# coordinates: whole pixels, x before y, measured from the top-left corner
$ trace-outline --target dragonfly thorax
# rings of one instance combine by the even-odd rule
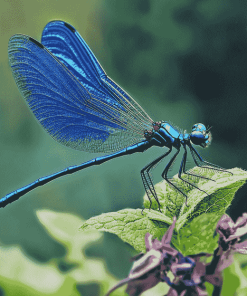
[[[212,138],[210,133],[203,124],[200,123],[193,125],[191,134],[185,132],[181,133],[174,127],[169,123],[165,121],[159,122],[153,122],[153,129],[144,131],[144,137],[149,141],[153,143],[154,145],[162,147],[164,146],[169,147],[176,147],[178,150],[181,144],[190,145],[190,143],[195,145],[199,145],[204,148],[210,144]]]
[[[154,122],[153,125],[153,129],[150,131],[145,131],[144,134],[145,138],[153,144],[153,145],[163,147],[165,146],[169,148],[174,147],[179,148],[181,139],[179,138],[180,134],[179,131],[166,121],[162,121],[160,122]]]
[[[208,147],[211,142],[212,138],[211,133],[206,128],[204,124],[198,123],[199,124],[195,124],[192,128],[192,131],[190,135],[190,140],[193,144],[198,145],[199,145],[204,148]]]

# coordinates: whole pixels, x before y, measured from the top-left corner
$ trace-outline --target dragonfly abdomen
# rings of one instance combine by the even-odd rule
[[[152,146],[151,142],[143,140],[145,141],[140,142],[114,153],[95,158],[79,165],[71,166],[61,171],[48,176],[43,177],[38,179],[30,184],[12,192],[8,194],[4,197],[0,199],[0,208],[5,206],[14,201],[18,199],[25,194],[38,187],[44,185],[53,180],[58,178],[81,170],[95,165],[99,165],[111,159],[126,155],[132,154],[136,152],[143,152]]]

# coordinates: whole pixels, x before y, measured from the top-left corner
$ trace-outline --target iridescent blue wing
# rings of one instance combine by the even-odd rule
[[[93,105],[96,109],[106,104],[121,106],[122,110],[125,110],[128,114],[127,121],[131,121],[131,129],[135,129],[141,131],[142,135],[145,129],[149,130],[152,129],[152,120],[142,108],[119,86],[112,80],[107,75],[86,43],[75,29],[71,25],[61,21],[52,21],[46,25],[43,31],[41,43],[47,47],[68,69],[92,95],[90,102],[88,104]],[[123,134],[120,132],[118,141],[116,143],[116,137],[112,138],[110,137],[107,144],[113,146],[119,143],[120,138],[124,146],[130,145],[128,133]],[[138,137],[132,143],[140,140]]]
[[[13,35],[10,40],[8,48],[9,60],[13,75],[17,85],[20,91],[38,120],[48,133],[57,141],[67,146],[77,149],[87,151],[99,151],[103,152],[114,151],[135,142],[143,139],[143,134],[135,128],[130,127],[134,124],[135,119],[130,117],[129,111],[125,105],[118,102],[108,101],[101,102],[98,95],[85,88],[71,72],[51,53],[42,44],[28,36],[20,35]],[[126,138],[123,145],[119,139],[119,134]],[[115,140],[110,140],[110,146],[108,143],[110,139],[115,139],[120,145],[112,144]],[[92,86],[92,91],[96,88]]]
[[[78,80],[84,85],[93,89],[93,91],[98,92],[102,95],[101,77],[105,79],[106,74],[89,48],[85,42],[76,30],[70,25],[62,21],[52,21],[46,25],[42,33],[41,43],[55,56],[59,59]]]

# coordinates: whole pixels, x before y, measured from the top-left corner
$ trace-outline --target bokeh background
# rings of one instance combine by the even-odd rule
[[[75,151],[55,142],[42,128],[32,114],[17,89],[8,64],[7,48],[9,39],[13,34],[20,33],[29,35],[40,41],[43,28],[51,20],[60,19],[72,24],[87,42],[110,77],[123,87],[146,111],[153,120],[167,120],[183,129],[190,131],[193,124],[199,122],[212,127],[213,141],[210,147],[200,152],[209,161],[226,168],[239,167],[247,169],[247,138],[246,134],[247,110],[247,2],[238,0],[118,0],[83,0],[58,1],[30,0],[0,0],[0,165],[0,197],[41,177],[60,170],[70,165],[79,164],[99,155]],[[48,234],[37,218],[36,211],[44,209],[65,213],[70,213],[87,219],[105,212],[115,211],[125,208],[141,208],[144,191],[139,173],[143,166],[164,152],[159,148],[154,148],[144,153],[120,158],[55,181],[28,194],[0,211],[0,241],[4,249],[16,245],[29,260],[43,264],[56,260],[61,273],[69,269],[62,264],[67,249]],[[86,256],[104,260],[106,268],[111,274],[118,278],[126,277],[131,266],[129,259],[134,253],[130,246],[123,243],[114,235],[105,234],[103,239],[86,250]],[[247,210],[247,185],[237,193],[229,212],[233,220]],[[77,289],[78,295],[98,295],[97,284],[88,284]],[[160,181],[161,166],[155,173],[155,181]],[[0,295],[12,295],[7,293],[2,287]],[[10,255],[4,255],[7,263]],[[174,174],[179,166],[175,165]]]

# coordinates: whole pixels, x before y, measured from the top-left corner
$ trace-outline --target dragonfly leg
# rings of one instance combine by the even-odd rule
[[[169,170],[174,162],[176,158],[180,151],[180,148],[179,148],[172,158],[171,158],[169,162],[166,166],[161,176],[162,176],[162,178],[166,180],[166,182],[174,188],[179,192],[186,198],[186,203],[187,201],[187,195],[181,190],[170,181],[167,175]],[[187,203],[186,204],[187,206]]]
[[[188,181],[183,179],[181,175],[184,170],[185,170],[185,166],[187,158],[187,150],[185,145],[183,145],[184,151],[183,157],[181,163],[178,175],[178,178],[189,185],[207,194],[207,195],[209,194],[205,191],[201,189],[192,183],[188,182]],[[187,194],[186,196],[186,200],[185,204],[187,205]]]
[[[197,166],[203,168],[215,170],[215,171],[226,172],[232,175],[234,174],[221,167],[217,165],[211,163],[204,160],[203,159],[200,155],[192,145],[189,145],[190,150],[194,161]],[[204,164],[206,165],[203,165]]]
[[[159,211],[161,212],[160,208],[160,204],[155,190],[151,176],[151,170],[154,169],[157,164],[173,150],[170,147],[169,151],[159,157],[144,167],[141,171],[141,176],[146,193],[148,198],[150,202],[150,210],[152,203],[151,196],[153,196],[157,202],[159,207]]]
[[[185,161],[183,166],[182,173],[186,174],[186,175],[195,177],[208,180],[216,182],[216,181],[210,178],[205,177],[200,175],[194,174],[190,172],[187,172],[185,167],[186,165],[186,161]],[[198,167],[197,163],[196,164]],[[187,154],[187,150],[186,153]],[[187,157],[187,155],[185,156]]]
[[[185,166],[183,169],[183,173],[190,176],[197,177],[199,178],[208,180],[216,182],[216,181],[210,178],[205,177],[200,175],[194,174],[190,173],[192,172],[188,172],[185,170]]]

